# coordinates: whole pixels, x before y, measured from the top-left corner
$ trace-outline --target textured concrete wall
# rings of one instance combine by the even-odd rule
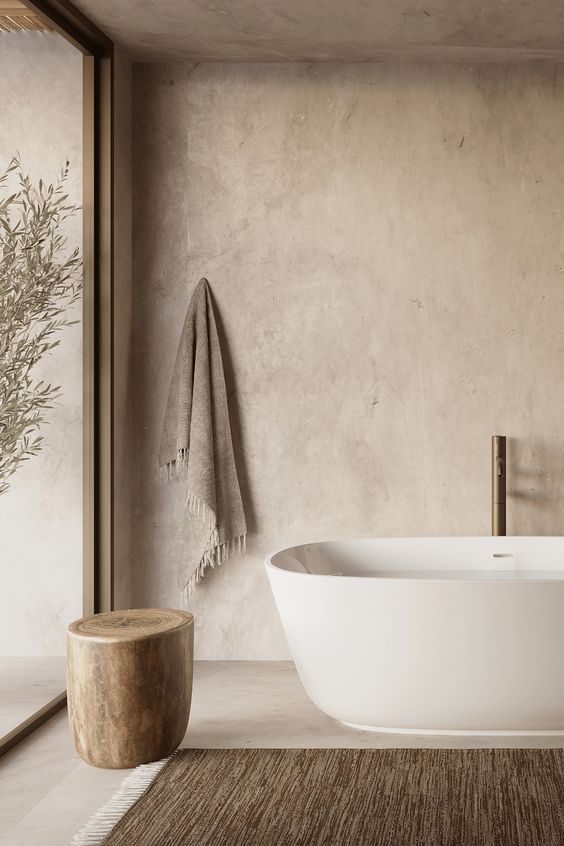
[[[77,305],[72,316],[77,325],[63,329],[60,346],[38,364],[34,376],[62,387],[61,398],[47,414],[47,421],[40,430],[44,437],[43,453],[31,459],[12,476],[13,487],[0,498],[0,655],[65,655],[66,624],[82,613],[82,345],[81,304]],[[0,170],[4,169],[18,149],[24,166],[34,180],[56,181],[67,157],[71,164],[67,191],[74,203],[82,204],[82,54],[56,33],[21,32],[0,34],[0,78],[3,86],[0,101]],[[66,226],[69,246],[82,246],[82,216],[79,211]]]
[[[561,424],[564,401],[564,188],[564,70],[558,66],[224,65],[137,66],[134,77],[134,337],[131,402],[133,416],[132,599],[136,604],[181,605],[177,571],[182,543],[182,494],[177,486],[160,487],[155,462],[171,369],[189,295],[200,275],[209,277],[221,319],[235,438],[250,531],[248,553],[208,575],[190,602],[197,619],[197,654],[203,658],[281,658],[288,654],[261,562],[268,551],[308,540],[361,535],[488,534],[490,434],[509,435],[509,529],[516,534],[561,533],[564,528],[564,445]]]

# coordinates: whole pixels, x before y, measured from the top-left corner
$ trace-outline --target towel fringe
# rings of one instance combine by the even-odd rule
[[[221,565],[235,552],[240,554],[244,554],[246,550],[246,533],[219,544],[214,536],[217,536],[217,528],[214,532],[195,571],[183,589],[184,599],[187,600],[193,593],[196,586],[203,578],[205,571],[208,567],[214,568]]]
[[[166,483],[170,481],[174,478],[179,478],[182,470],[186,468],[188,464],[188,449],[184,448],[177,450],[177,455],[175,460],[171,461],[160,467],[160,478],[162,483]]]
[[[212,533],[214,532],[217,522],[216,514],[209,507],[198,495],[191,491],[187,495],[185,503],[185,507],[193,513],[207,525]]]
[[[201,581],[207,568],[214,568],[224,563],[235,551],[242,555],[246,550],[246,534],[239,535],[220,544],[217,526],[217,516],[204,500],[193,491],[189,491],[186,496],[185,507],[208,527],[210,534],[205,550],[194,572],[183,588],[183,596],[185,603],[193,593],[197,584]],[[174,475],[179,476],[181,469],[187,466],[188,450],[178,450],[177,459],[161,467],[161,480],[165,483],[171,480]]]
[[[122,818],[130,809],[149,789],[158,775],[173,757],[176,753],[159,761],[139,766],[135,769],[124,779],[116,793],[97,811],[93,815],[83,828],[72,839],[71,846],[100,846]]]

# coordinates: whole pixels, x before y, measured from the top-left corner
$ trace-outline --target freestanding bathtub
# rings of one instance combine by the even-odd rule
[[[444,537],[353,540],[310,544],[287,549],[267,557],[267,571],[294,661],[307,694],[322,711],[348,725],[365,730],[449,734],[564,734],[564,537]]]

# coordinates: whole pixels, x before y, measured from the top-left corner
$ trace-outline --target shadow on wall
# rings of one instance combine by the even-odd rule
[[[245,458],[244,439],[242,426],[240,405],[238,399],[237,384],[222,316],[212,289],[211,293],[219,339],[226,383],[228,404],[234,455],[245,515],[248,535],[256,533],[256,513],[253,504],[250,485]]]
[[[564,444],[554,440],[550,441],[538,438],[512,438],[507,440],[510,451],[508,459],[510,471],[510,483],[507,493],[512,505],[511,534],[528,535],[559,535],[563,533],[564,523],[564,498],[554,480],[560,478],[564,464]]]

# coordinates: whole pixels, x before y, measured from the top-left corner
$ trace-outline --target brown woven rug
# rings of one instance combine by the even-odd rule
[[[76,842],[99,843],[109,846],[413,846],[560,846],[564,843],[564,750],[497,749],[449,750],[390,749],[386,750],[336,749],[238,749],[230,750],[182,750],[172,757],[139,800],[130,808],[108,836]]]

